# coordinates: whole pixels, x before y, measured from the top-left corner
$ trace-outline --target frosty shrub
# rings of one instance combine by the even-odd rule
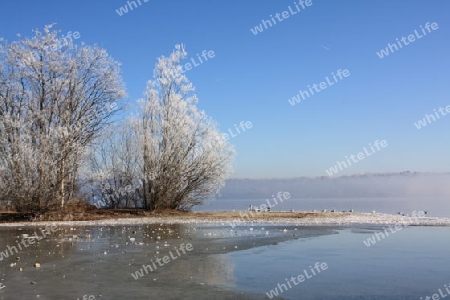
[[[159,58],[155,67],[153,79],[149,81],[143,99],[139,100],[140,107],[138,116],[131,120],[131,125],[135,129],[138,139],[139,150],[142,156],[143,201],[147,210],[173,209],[189,209],[218,193],[231,171],[231,165],[234,154],[234,149],[224,138],[217,129],[216,125],[204,112],[199,110],[196,105],[198,100],[194,93],[194,88],[185,75],[182,68],[181,61],[187,57],[183,46],[177,45],[169,57],[163,56]]]
[[[23,38],[11,43],[4,41],[0,42],[0,200],[11,201],[18,211],[29,211],[33,212],[64,207],[65,203],[73,198],[77,188],[77,176],[82,157],[87,147],[104,126],[114,111],[110,109],[124,94],[123,86],[120,76],[119,64],[110,57],[104,49],[84,45],[53,48],[49,46],[61,43],[58,36],[59,32],[52,30],[52,24],[44,28],[43,32],[36,30],[31,38]]]

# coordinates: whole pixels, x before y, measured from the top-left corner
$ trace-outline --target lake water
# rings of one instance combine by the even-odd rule
[[[261,291],[263,285],[268,292],[282,283],[286,284],[285,278],[295,277],[307,271],[317,262],[327,262],[328,269],[305,281],[286,291],[279,295],[289,299],[418,299],[438,293],[439,288],[445,293],[445,285],[450,286],[450,257],[448,250],[450,245],[448,228],[426,228],[414,227],[400,231],[370,247],[366,246],[362,241],[373,234],[372,230],[367,231],[346,229],[342,230],[336,235],[318,237],[313,239],[292,241],[276,245],[229,254],[228,259],[236,266],[234,273],[236,280],[236,288],[246,290]]]
[[[275,205],[271,210],[285,210],[306,211],[327,209],[329,211],[333,209],[340,211],[353,209],[356,212],[371,212],[374,210],[381,213],[394,214],[401,212],[411,215],[414,210],[419,211],[428,211],[429,216],[440,217],[450,217],[450,199],[440,198],[319,198],[315,199],[288,199]],[[203,205],[194,208],[195,211],[216,211],[247,210],[250,204],[259,208],[263,204],[267,204],[266,199],[219,199],[207,202]],[[274,202],[270,197],[269,201],[273,206]]]
[[[444,291],[450,282],[449,228],[421,227],[404,228],[368,247],[363,242],[380,229],[375,226],[341,228],[267,225],[230,227],[213,225],[156,225],[61,228],[54,234],[0,261],[0,280],[5,286],[0,292],[0,300],[19,299],[84,299],[95,299],[168,299],[269,299],[267,294],[282,284],[287,285],[278,299],[416,299]],[[33,233],[37,228],[0,229],[0,252],[4,251],[17,244],[20,235]],[[136,279],[132,276],[143,267],[188,243],[193,246],[190,252],[176,254],[164,264]],[[314,276],[309,268],[317,262],[326,263],[327,268]],[[288,287],[286,280],[306,273],[311,277]],[[40,269],[32,266],[37,262],[41,264]]]

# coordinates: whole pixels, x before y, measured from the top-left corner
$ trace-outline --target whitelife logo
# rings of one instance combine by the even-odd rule
[[[227,141],[231,138],[235,137],[244,132],[247,130],[245,129],[251,129],[253,126],[252,122],[248,121],[241,121],[239,125],[239,127],[242,129],[240,130],[236,124],[234,124],[235,129],[229,128],[228,131],[229,134],[226,133],[222,134],[222,135],[226,142]]]
[[[352,165],[351,159],[353,163],[357,163],[362,160],[367,156],[371,156],[372,155],[376,152],[371,143],[369,143],[370,149],[371,147],[372,152],[369,152],[366,148],[366,147],[363,148],[364,152],[359,152],[356,156],[352,154],[350,155],[350,159],[346,155],[345,157],[348,164],[348,167],[345,161],[337,161],[337,164],[327,170],[325,170],[326,172],[329,176],[333,176],[333,174],[337,174],[339,172],[338,168],[342,171],[344,166],[345,169]],[[375,140],[374,145],[377,149],[379,151],[381,150],[380,145],[383,149],[384,148],[388,146],[388,144],[386,140],[381,140],[383,141]]]
[[[129,7],[131,12],[134,8],[138,8],[138,6],[136,2],[137,1],[139,4],[139,6],[142,6],[141,0],[140,0],[132,1],[127,1],[127,5],[123,6],[116,10],[116,12],[119,16],[123,16],[125,14],[129,12],[128,9]],[[150,0],[142,0],[145,4],[146,3]]]
[[[54,225],[47,225],[44,230],[41,230],[42,236],[41,238],[35,231],[34,236],[28,236],[24,238],[22,238],[21,242],[16,241],[18,247],[14,246],[10,246],[8,245],[6,250],[2,252],[0,252],[0,261],[2,261],[10,256],[16,254],[20,251],[18,250],[22,251],[22,244],[24,248],[26,248],[33,244],[37,241],[39,241],[46,237],[46,235],[50,235],[50,234],[55,232],[59,229]]]
[[[308,85],[309,92],[300,90],[298,94],[290,99],[288,99],[288,101],[293,107],[296,103],[300,103],[301,101],[314,95],[314,91],[318,93],[333,85],[339,81],[336,76],[338,76],[341,81],[345,78],[349,76],[350,76],[350,72],[346,69],[342,70],[341,69],[337,70],[336,74],[335,76],[334,72],[331,73],[333,77],[334,81],[335,82],[329,80],[328,76],[324,78],[327,80],[322,82],[318,84],[314,83],[312,86]]]
[[[444,283],[445,290],[446,290],[448,294],[443,293],[440,287],[438,290],[439,294],[436,293],[431,296],[425,296],[425,298],[421,297],[419,298],[422,300],[439,300],[444,298],[450,295],[450,291],[448,286],[445,284]]]
[[[182,255],[181,254],[176,247],[175,250],[178,256],[174,256],[171,250],[169,253],[170,257],[166,255],[162,259],[158,257],[159,258],[156,258],[156,263],[155,262],[155,261],[151,260],[151,265],[142,265],[142,268],[134,273],[135,274],[131,274],[134,279],[136,280],[144,276],[144,271],[146,275],[147,274],[149,273],[148,271],[152,272],[158,269],[156,264],[157,263],[161,267],[162,267],[166,264],[170,263],[171,259],[175,260]],[[186,246],[184,243],[180,245],[179,250],[185,255],[187,250],[189,252],[193,250],[193,247],[191,243],[186,244]]]
[[[328,265],[324,262],[322,263],[316,262],[314,268],[310,266],[310,272],[312,275],[309,274],[307,270],[303,270],[303,274],[301,274],[296,277],[292,277],[289,279],[285,278],[286,284],[280,284],[280,283],[273,289],[266,293],[267,296],[271,299],[276,296],[277,296],[283,292],[283,287],[285,291],[286,291],[292,288],[291,281],[295,286],[303,282],[307,279],[309,279],[315,276],[320,273],[320,272],[325,270],[328,269]],[[317,274],[314,270],[315,269],[317,272]]]
[[[291,6],[288,6],[289,11],[284,11],[280,14],[281,13],[276,13],[275,16],[279,22],[281,22],[289,17],[299,13],[300,12],[313,4],[311,0],[307,0],[305,1],[301,0],[297,2],[294,2],[295,8],[293,10]],[[250,29],[253,34],[256,35],[263,32],[265,27],[265,29],[267,29],[277,24],[277,23],[273,15],[270,15],[271,22],[270,20],[264,20],[263,18],[262,23],[261,23],[253,28]],[[300,8],[301,5],[301,10]]]
[[[389,237],[389,233],[387,230],[389,229],[390,233],[392,234],[397,232],[403,229],[407,225],[403,224],[394,224],[396,225],[391,225],[387,228],[384,228],[384,231],[378,232],[375,233],[372,237],[365,240],[363,242],[366,246],[367,247],[371,247],[369,246],[374,245],[378,242],[387,237]],[[418,211],[420,212],[413,211],[411,216],[414,221],[417,221],[419,217],[420,218],[425,217],[426,215],[424,211]]]
[[[398,46],[394,43],[395,44],[392,44],[388,43],[386,48],[381,50],[375,53],[379,56],[380,60],[381,59],[387,56],[389,56],[389,54],[399,50],[399,48],[398,47],[402,48],[402,41],[404,46],[408,45],[416,40],[417,39],[415,38],[420,39],[428,34],[427,33],[424,28],[420,25],[421,30],[423,34],[424,35],[420,35],[417,31],[418,30],[414,30],[414,34],[410,34],[407,38],[409,42],[407,42],[405,37],[403,35],[400,41],[397,37],[396,39]],[[432,23],[428,22],[425,25],[426,30],[427,28],[428,33],[431,33],[430,27],[432,30],[436,30],[439,28],[437,23],[435,22]]]
[[[262,204],[254,210],[249,211],[250,216],[246,213],[240,212],[239,215],[239,219],[235,219],[232,221],[227,223],[233,228],[242,221],[246,221],[245,220],[246,217],[250,222],[254,216],[253,213],[258,214],[264,211],[268,208],[270,208],[274,207],[279,204],[278,202],[279,200],[281,204],[285,200],[290,199],[290,196],[291,197],[289,192],[278,192],[277,197],[276,199],[274,195],[271,196],[274,201],[273,205],[268,198],[266,200],[267,206],[266,204]]]
[[[75,40],[81,38],[80,32],[76,31],[72,33],[72,31],[68,31],[70,32],[67,32],[66,36],[62,35],[61,39],[58,39],[57,42],[47,46],[46,47],[47,50],[56,51],[61,49],[67,46],[68,47],[73,48],[74,38]]]
[[[425,118],[422,119],[415,123],[414,124],[417,129],[420,129],[427,126],[427,120],[430,125],[432,121],[434,122],[438,119],[440,119],[440,117],[435,108],[434,110],[435,116],[431,114],[432,115],[425,114]],[[442,116],[446,116],[449,112],[450,114],[450,105],[447,105],[445,108],[446,113],[445,111],[444,113],[444,108],[440,107],[438,110],[441,114]]]
[[[183,67],[182,68],[182,72],[185,72],[190,70],[194,67],[197,67],[204,63],[208,61],[208,58],[211,59],[215,57],[215,52],[212,50],[206,51],[208,50],[203,50],[201,55],[197,54],[196,53],[198,61],[193,57],[191,57],[191,63],[185,63]],[[202,58],[203,56],[203,60]]]

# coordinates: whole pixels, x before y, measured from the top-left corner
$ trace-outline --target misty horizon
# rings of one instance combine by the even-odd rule
[[[336,177],[325,176],[317,177],[280,178],[264,179],[231,179],[227,180],[225,186],[222,190],[220,199],[229,199],[264,198],[280,191],[286,191],[290,193],[293,198],[309,198],[307,197],[319,198],[390,197],[408,197],[412,198],[429,197],[435,198],[446,197],[450,197],[450,173],[431,173],[404,172],[400,173],[381,173],[373,174],[347,175]]]

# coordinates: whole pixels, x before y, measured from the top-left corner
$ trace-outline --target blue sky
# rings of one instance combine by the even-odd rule
[[[123,77],[127,87],[128,98],[123,101],[133,106],[142,93],[147,80],[151,78],[157,57],[169,54],[176,43],[185,43],[189,58],[205,50],[213,50],[216,56],[186,73],[197,89],[200,108],[217,121],[223,133],[242,121],[251,121],[254,127],[229,140],[237,149],[234,178],[262,178],[310,176],[328,176],[325,171],[351,154],[355,155],[377,140],[387,140],[388,146],[342,171],[338,175],[372,172],[422,171],[427,172],[449,172],[449,140],[450,116],[444,116],[419,130],[413,125],[435,109],[450,105],[449,88],[450,2],[445,0],[427,1],[394,1],[384,0],[352,1],[313,0],[311,5],[256,35],[249,30],[277,13],[294,9],[296,0],[200,1],[185,1],[139,0],[142,4],[121,16],[115,11],[128,3],[122,0],[100,1],[51,0],[41,1],[6,1],[2,6],[2,17],[0,21],[0,36],[12,41],[18,33],[31,37],[31,30],[54,22],[62,33],[78,31],[84,43],[101,45],[117,60],[123,64]],[[348,70],[351,75],[293,106],[288,101],[309,85],[318,84],[340,69]],[[381,59],[376,53],[401,38],[413,34],[428,22],[437,22],[438,28]]]

